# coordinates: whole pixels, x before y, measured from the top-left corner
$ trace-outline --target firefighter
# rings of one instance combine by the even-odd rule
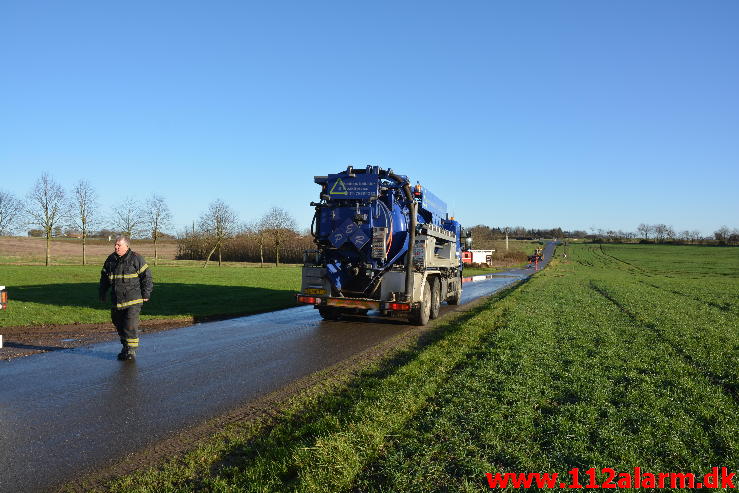
[[[105,302],[108,289],[111,288],[111,318],[120,338],[123,348],[118,355],[119,360],[135,360],[135,352],[139,345],[138,329],[139,317],[143,303],[149,300],[153,287],[151,271],[142,256],[131,250],[129,239],[125,236],[117,236],[115,244],[115,251],[105,260],[101,273],[99,288],[99,294],[101,302]]]

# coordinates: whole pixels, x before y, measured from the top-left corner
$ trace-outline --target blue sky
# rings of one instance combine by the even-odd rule
[[[354,166],[379,165],[420,181],[442,199],[463,224],[634,230],[640,222],[671,224],[676,230],[697,229],[707,235],[723,224],[737,228],[739,163],[739,1],[663,1],[283,2],[210,1],[47,2],[2,0],[0,8],[0,188],[23,197],[44,170],[68,187],[82,177],[93,183],[106,210],[127,196],[143,199],[154,192],[167,198],[178,228],[188,225],[217,198],[231,205],[243,220],[256,219],[271,206],[282,206],[307,228],[318,189],[311,178]]]

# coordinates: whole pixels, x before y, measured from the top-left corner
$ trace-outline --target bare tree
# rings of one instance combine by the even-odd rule
[[[12,234],[17,226],[23,212],[23,203],[11,193],[0,190],[0,235],[5,235]]]
[[[89,183],[85,180],[79,180],[73,189],[73,206],[75,209],[75,213],[72,219],[73,226],[78,229],[82,237],[82,264],[86,266],[86,240],[90,230],[94,225],[98,208],[97,195],[95,191]]]
[[[155,194],[153,194],[146,202],[144,214],[146,225],[151,234],[154,244],[154,265],[158,265],[158,241],[161,235],[162,230],[170,226],[172,215],[164,198]]]
[[[670,225],[666,225],[665,230],[665,236],[666,240],[670,240],[671,241],[675,239],[676,238],[676,234],[674,228]]]
[[[142,232],[142,228],[144,221],[142,215],[141,208],[138,202],[134,198],[126,197],[121,200],[119,204],[114,205],[111,216],[113,228],[117,232],[132,238],[140,236]]]
[[[214,252],[218,249],[218,265],[221,266],[221,259],[222,247],[225,240],[233,236],[238,221],[236,213],[226,204],[222,200],[218,199],[210,204],[208,210],[201,217],[199,222],[201,231],[205,234],[209,242],[213,245],[207,256],[203,268],[207,267],[210,259]]]
[[[649,239],[649,235],[653,232],[653,227],[650,225],[642,223],[637,228],[638,233],[642,236],[641,237],[647,240]]]
[[[275,251],[275,265],[279,266],[279,254],[281,244],[288,234],[295,234],[295,221],[289,213],[283,209],[278,207],[272,207],[264,215],[260,222],[263,230],[272,238]]]
[[[66,201],[64,189],[47,173],[43,173],[41,177],[37,180],[33,188],[29,193],[27,208],[27,213],[30,219],[30,223],[39,226],[44,232],[46,239],[46,265],[50,265],[50,240],[55,228],[60,228],[59,223],[66,219],[68,205]]]
[[[734,245],[735,245],[739,244],[739,229],[735,228],[733,228],[730,233],[728,240],[729,244]]]
[[[255,240],[259,249],[260,267],[264,267],[264,248],[266,233],[266,231],[262,222],[263,218],[257,221],[245,223],[242,227],[243,232]]]
[[[728,242],[731,232],[727,226],[723,226],[714,232],[714,236],[715,240],[721,244],[725,244]]]
[[[652,226],[654,235],[656,242],[661,243],[664,241],[667,236],[668,230],[668,226],[664,224],[657,224]]]

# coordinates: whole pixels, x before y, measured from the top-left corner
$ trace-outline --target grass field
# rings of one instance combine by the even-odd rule
[[[701,247],[580,245],[569,247],[567,261],[556,261],[518,289],[510,290],[438,328],[424,342],[373,367],[345,386],[304,396],[268,425],[252,422],[232,426],[186,456],[155,470],[118,480],[111,488],[115,491],[398,491],[488,491],[485,472],[554,472],[564,475],[574,467],[628,471],[708,473],[713,466],[726,466],[735,471],[739,462],[739,311],[737,304],[739,249]]]
[[[195,319],[216,315],[247,314],[289,307],[295,304],[294,296],[300,286],[300,266],[266,267],[225,267],[161,266],[152,268],[155,285],[152,299],[143,306],[142,319],[191,317]],[[0,282],[8,287],[9,308],[0,313],[0,326],[43,325],[78,323],[106,323],[110,321],[110,304],[98,302],[98,285],[101,266],[0,266]]]

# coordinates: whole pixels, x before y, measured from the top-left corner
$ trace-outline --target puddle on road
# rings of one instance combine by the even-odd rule
[[[473,276],[465,277],[462,280],[463,284],[466,283],[483,281],[492,279],[511,278],[517,279],[523,277],[519,275],[511,275],[503,273],[492,273],[490,274],[485,274]]]
[[[491,273],[491,274],[478,275],[474,276],[464,277],[462,280],[463,283],[475,282],[487,280],[492,278],[496,275]]]

